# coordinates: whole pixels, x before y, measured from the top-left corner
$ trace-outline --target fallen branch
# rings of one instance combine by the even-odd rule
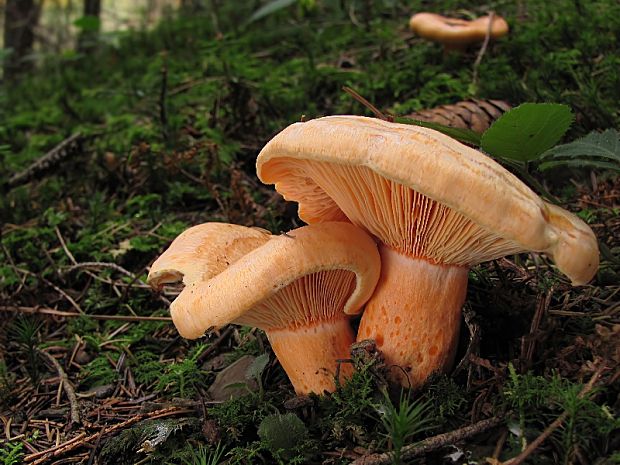
[[[134,278],[135,276],[133,273],[118,265],[114,263],[104,262],[84,262],[80,263],[76,263],[72,265],[65,268],[68,272],[72,271],[76,269],[87,268],[87,269],[92,268],[98,269],[103,268],[109,268],[117,271],[127,276]]]
[[[489,430],[503,423],[504,419],[502,416],[495,416],[456,430],[426,439],[418,443],[406,446],[401,451],[401,458],[405,461],[418,457],[433,451],[439,449]],[[388,465],[393,463],[393,453],[383,453],[363,456],[353,461],[350,465]]]
[[[78,303],[68,294],[62,289],[57,286],[52,282],[44,277],[38,274],[25,269],[19,268],[15,266],[11,265],[11,266],[17,273],[21,273],[25,275],[31,276],[37,279],[39,279],[52,288],[61,295],[76,309],[79,314],[83,314],[84,312]]]
[[[3,305],[0,307],[0,311],[31,314],[41,314],[68,318],[81,317],[92,318],[90,319],[107,321],[107,320],[132,322],[151,321],[163,321],[167,322],[172,321],[172,317],[156,316],[136,316],[91,314],[62,311],[50,308],[42,307],[10,306]]]
[[[82,150],[82,145],[83,139],[82,134],[78,132],[65,139],[37,160],[24,170],[12,176],[7,183],[11,188],[24,184],[48,170],[56,166],[71,155]]]
[[[61,385],[66,395],[70,405],[70,417],[72,425],[76,425],[81,423],[78,401],[75,391],[65,371],[57,360],[51,355],[49,353],[42,350],[36,351],[44,358],[54,366],[60,378]]]
[[[49,449],[25,456],[23,463],[32,462],[32,465],[38,465],[44,463],[50,459],[71,451],[76,448],[82,445],[91,443],[92,441],[123,428],[127,427],[146,419],[155,419],[183,413],[193,413],[193,410],[185,409],[181,409],[173,407],[144,414],[140,414],[125,421],[104,429],[87,437],[85,433],[81,433],[70,440]]]

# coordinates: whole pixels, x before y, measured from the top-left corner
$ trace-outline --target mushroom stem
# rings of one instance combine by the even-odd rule
[[[466,296],[468,267],[434,264],[422,258],[411,257],[382,245],[380,249],[382,268],[378,284],[372,297],[368,302],[360,324],[358,340],[373,338],[386,359],[386,363],[391,367],[390,374],[391,379],[407,387],[419,387],[433,372],[449,370],[453,362],[459,334],[461,309]]]
[[[338,373],[340,382],[349,377],[353,371],[351,364],[343,362],[338,370],[338,360],[349,359],[350,346],[354,341],[354,335],[347,318],[343,316],[334,320],[292,329],[270,329],[266,331],[272,348],[298,394],[306,394],[310,392],[321,393],[325,391],[332,392],[336,389],[335,380]]]

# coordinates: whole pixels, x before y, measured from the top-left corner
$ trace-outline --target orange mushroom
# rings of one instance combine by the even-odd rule
[[[597,241],[590,228],[573,214],[543,201],[516,177],[484,154],[431,129],[356,116],[332,116],[291,125],[276,136],[262,149],[257,161],[257,174],[264,183],[273,184],[285,198],[299,203],[299,216],[307,223],[347,220],[371,233],[379,242],[382,270],[378,285],[363,314],[357,340],[373,338],[388,364],[399,368],[391,371],[393,379],[406,386],[420,386],[432,372],[448,369],[453,362],[470,266],[524,250],[545,252],[576,285],[588,282],[599,267]]]
[[[509,28],[507,23],[502,17],[495,14],[478,18],[470,21],[462,19],[444,17],[440,15],[432,13],[418,13],[411,17],[409,24],[411,30],[421,37],[442,44],[445,50],[463,50],[472,43],[483,42],[488,33],[491,39],[496,39],[507,35]]]
[[[186,286],[171,305],[172,319],[180,334],[188,339],[200,337],[210,328],[232,323],[254,326],[264,330],[275,353],[298,393],[334,391],[338,359],[348,359],[350,346],[355,340],[347,315],[357,314],[371,295],[379,278],[380,262],[376,244],[365,232],[349,223],[332,223],[302,227],[282,235],[271,235],[242,226],[208,223],[191,228],[179,236],[153,264],[148,277],[150,284],[156,287],[182,279]],[[352,373],[351,365],[343,364],[339,373],[347,377]]]

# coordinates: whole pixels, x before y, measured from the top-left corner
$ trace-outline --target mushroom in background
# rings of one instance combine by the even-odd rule
[[[336,390],[334,381],[339,359],[349,359],[349,347],[354,341],[354,335],[349,323],[349,316],[360,312],[363,304],[369,299],[379,278],[380,260],[375,242],[365,232],[349,223],[326,223],[299,228],[286,234],[274,235],[241,226],[216,223],[207,223],[189,229],[174,240],[168,250],[153,263],[148,278],[149,283],[155,287],[182,279],[185,287],[171,305],[172,320],[183,338],[199,338],[210,328],[232,323],[257,327],[265,331],[273,349],[298,394]],[[343,364],[339,373],[347,378],[352,372],[351,365]]]
[[[419,36],[428,40],[442,44],[445,50],[453,50],[462,51],[472,44],[475,43],[483,42],[488,32],[491,39],[496,39],[507,35],[509,28],[507,22],[500,16],[495,14],[481,17],[471,21],[462,19],[445,17],[434,13],[419,13],[412,16],[409,22],[410,29]],[[491,28],[489,29],[491,18],[492,18]]]
[[[431,373],[448,369],[453,363],[470,267],[482,262],[525,251],[545,252],[575,285],[587,283],[598,268],[598,251],[596,239],[590,228],[573,214],[543,201],[515,176],[484,154],[431,129],[357,116],[332,116],[291,125],[273,138],[262,150],[257,161],[257,174],[265,184],[273,184],[286,199],[299,202],[299,218],[310,224],[328,221],[351,221],[377,238],[381,255],[381,277],[362,317],[357,340],[374,339],[387,364],[398,368],[391,371],[393,380],[412,387],[420,386]]]

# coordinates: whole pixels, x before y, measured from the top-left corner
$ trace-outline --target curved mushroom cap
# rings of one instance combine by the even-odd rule
[[[480,42],[484,40],[488,31],[491,38],[498,38],[506,35],[509,29],[507,22],[500,16],[494,14],[490,31],[489,26],[490,16],[484,16],[471,21],[460,19],[446,17],[432,13],[418,13],[411,17],[409,24],[411,30],[421,37],[450,46],[464,46],[476,42]]]
[[[590,281],[598,266],[598,249],[596,239],[590,228],[574,215],[543,201],[515,176],[484,154],[431,129],[356,116],[332,116],[291,125],[276,136],[262,149],[257,161],[257,174],[264,183],[273,184],[285,198],[299,203],[299,216],[308,223],[347,219],[368,231],[390,247],[411,256],[424,258],[435,263],[469,266],[513,253],[532,250],[547,253],[575,285]]]
[[[196,273],[195,268],[202,269],[205,256],[209,256],[212,247],[190,251],[191,244],[178,238],[160,258],[163,263],[171,263],[167,255],[173,256],[180,252],[186,254],[186,261],[177,260],[171,276],[193,276],[192,280],[184,279],[186,286],[171,305],[171,314],[175,325],[182,337],[193,338],[201,336],[207,329],[233,322],[255,326],[265,330],[287,328],[306,325],[357,313],[372,294],[380,273],[380,259],[375,242],[363,231],[348,223],[325,223],[299,228],[285,235],[269,236],[265,242],[214,273]],[[247,248],[247,240],[241,240],[242,246]]]
[[[271,235],[268,231],[231,224],[211,222],[191,227],[180,234],[165,252],[152,264],[147,280],[151,285],[158,288],[168,283],[175,283],[182,279],[185,285],[216,275],[239,258],[268,241]]]

